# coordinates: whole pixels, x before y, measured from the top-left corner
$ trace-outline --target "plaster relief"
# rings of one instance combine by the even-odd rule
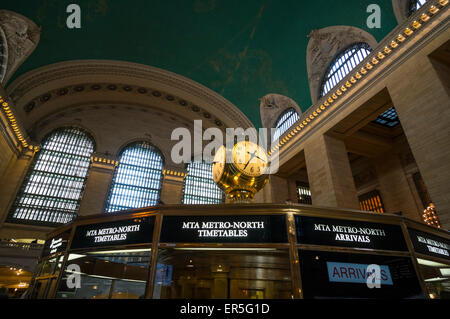
[[[317,102],[319,98],[322,80],[328,67],[333,61],[337,55],[351,45],[358,42],[364,42],[368,44],[373,48],[377,46],[377,41],[373,36],[364,30],[349,26],[334,26],[312,31],[311,32],[308,37],[310,38],[307,49],[307,67],[311,98],[314,105]]]
[[[288,97],[282,95],[276,94],[268,94],[260,99],[260,111],[261,119],[263,127],[267,128],[271,128],[275,127],[276,122],[280,115],[286,110],[290,108],[294,108],[301,116],[302,112],[300,108],[295,101]]]
[[[2,30],[6,39],[7,53],[7,60],[5,73],[1,84],[5,84],[8,80],[18,68],[34,50],[39,42],[41,30],[34,22],[23,16],[14,12],[6,10],[0,10],[0,27]]]

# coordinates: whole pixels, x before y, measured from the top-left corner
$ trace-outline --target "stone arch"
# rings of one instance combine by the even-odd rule
[[[55,123],[52,125],[45,128],[45,130],[42,130],[39,135],[39,136],[34,140],[40,144],[48,137],[54,132],[59,129],[72,127],[78,129],[83,132],[93,141],[94,147],[94,152],[96,151],[97,145],[97,141],[95,132],[88,127],[82,124],[75,122],[68,122],[64,123]]]
[[[260,113],[262,124],[264,128],[274,128],[277,121],[281,114],[282,114],[287,110],[291,108],[295,109],[300,117],[302,113],[301,109],[295,101],[289,97],[278,94],[268,94],[260,99]]]
[[[310,89],[311,98],[313,104],[317,102],[319,98],[322,80],[329,65],[340,52],[348,47],[353,43],[362,42],[366,43],[374,49],[377,45],[377,41],[370,33],[358,28],[350,26],[332,26],[323,29],[313,30],[308,37],[310,38],[307,49],[307,66],[308,78]]]
[[[150,139],[146,137],[137,137],[130,140],[129,140],[118,147],[112,155],[118,158],[119,158],[122,152],[128,147],[136,143],[142,142],[147,143],[154,147],[160,154],[162,158],[163,164],[163,169],[165,168],[166,162],[166,158],[170,158],[170,154],[166,154],[166,152],[156,143]]]
[[[414,12],[411,11],[412,6],[413,6],[418,2],[414,0],[392,0],[392,4],[394,12],[396,18],[398,23],[400,24],[407,20]]]
[[[0,83],[2,83],[6,73],[8,60],[8,48],[5,34],[2,28],[0,26]]]
[[[194,120],[202,120],[204,130],[211,127],[218,128],[224,132],[227,127],[241,127],[245,129],[254,126],[244,114],[233,104],[215,92],[191,80],[165,70],[143,65],[120,61],[85,60],[64,62],[43,67],[24,74],[7,87],[7,91],[14,104],[16,115],[32,138],[41,137],[42,131],[54,126],[74,123],[89,128],[98,145],[97,152],[115,154],[121,145],[132,139],[150,138],[152,144],[157,145],[170,166],[176,165],[170,162],[171,146],[177,142],[171,140],[171,133],[175,128],[184,127],[193,132]]]

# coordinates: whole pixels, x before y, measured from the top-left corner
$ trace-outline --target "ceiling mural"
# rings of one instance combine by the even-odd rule
[[[392,6],[392,0],[317,0],[313,1],[299,0],[138,0],[128,1],[106,0],[81,0],[77,1],[55,0],[38,1],[20,0],[2,0],[0,8],[17,12],[34,21],[41,29],[41,38],[37,48],[9,82],[29,71],[49,64],[71,60],[90,59],[118,60],[139,63],[167,70],[194,80],[220,94],[237,106],[257,127],[261,125],[259,113],[260,98],[272,92],[290,97],[305,111],[311,104],[306,63],[306,51],[311,31],[334,25],[350,25],[368,31],[379,42],[397,25]],[[77,3],[81,9],[81,29],[69,29],[66,24],[67,17],[66,8],[71,3]],[[378,4],[381,9],[381,27],[370,29],[367,25],[367,7],[371,4]]]

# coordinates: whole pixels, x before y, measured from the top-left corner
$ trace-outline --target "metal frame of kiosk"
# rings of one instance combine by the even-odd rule
[[[165,281],[157,276],[158,260],[163,252],[171,259],[170,252],[183,254],[183,250],[225,250],[224,255],[245,256],[246,250],[255,252],[267,250],[282,251],[287,261],[291,288],[290,298],[354,298],[359,292],[353,288],[364,284],[355,274],[362,273],[361,265],[389,262],[388,276],[380,281],[386,288],[386,295],[377,295],[376,289],[361,298],[428,298],[433,297],[425,280],[426,275],[420,262],[424,260],[450,270],[450,259],[448,255],[450,240],[450,233],[395,215],[316,207],[307,205],[245,204],[225,204],[221,205],[169,205],[130,210],[123,212],[82,217],[48,234],[42,257],[30,284],[31,298],[55,298],[66,269],[74,256],[118,250],[142,251],[141,267],[145,273],[145,285],[141,298],[158,298],[154,294],[157,282]],[[340,286],[349,287],[349,296],[333,292],[336,281]],[[216,279],[218,283],[226,277],[216,271]],[[203,229],[204,223],[214,223],[215,227]],[[393,282],[402,282],[403,290],[394,286]],[[317,291],[311,288],[311,280],[316,280]],[[234,298],[221,295],[219,291],[215,298]],[[239,229],[229,228],[234,221]],[[251,291],[256,299],[260,291]],[[352,269],[345,269],[346,265],[351,265]],[[115,297],[110,293],[105,298]],[[140,227],[132,226],[142,222]],[[199,257],[210,254],[204,252]],[[272,294],[263,298],[273,298]]]

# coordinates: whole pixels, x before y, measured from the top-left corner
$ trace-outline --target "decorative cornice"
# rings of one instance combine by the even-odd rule
[[[40,150],[40,146],[37,144],[33,143],[29,145],[28,146],[28,147],[22,149],[21,152],[20,157],[25,158],[33,158],[36,153]]]
[[[26,149],[30,146],[25,130],[22,129],[21,126],[17,121],[11,105],[4,96],[0,95],[0,105],[2,114],[1,118],[4,123],[5,127],[6,127],[12,132],[13,136],[16,141],[16,146],[18,147],[18,151],[21,153],[22,149]]]
[[[26,103],[23,109],[26,114],[29,114],[43,106],[50,101],[53,101],[66,96],[75,95],[83,93],[96,92],[109,92],[126,93],[145,96],[159,99],[167,101],[181,108],[190,110],[195,113],[201,114],[204,119],[212,122],[216,126],[221,127],[224,125],[221,120],[215,117],[209,112],[193,103],[169,93],[163,91],[141,86],[118,83],[80,83],[55,89],[54,89],[34,98],[30,101]]]
[[[165,179],[175,180],[178,181],[182,181],[186,178],[187,174],[188,173],[184,170],[174,169],[169,168],[163,170],[163,175]]]
[[[113,170],[119,165],[119,161],[116,157],[109,154],[97,153],[93,153],[91,156],[91,162],[93,167],[108,169]]]
[[[286,145],[290,145],[293,138],[297,140],[305,135],[305,131],[308,127],[308,131],[319,123],[318,119],[323,119],[330,115],[326,110],[338,101],[360,86],[361,80],[376,69],[378,69],[385,58],[389,55],[396,51],[425,24],[430,22],[438,13],[443,12],[448,4],[449,0],[437,0],[427,2],[423,7],[410,17],[410,19],[398,27],[388,35],[370,55],[366,57],[354,71],[349,74],[340,82],[325,96],[316,104],[309,108],[293,126],[280,137],[278,144],[273,146],[269,152],[269,155],[284,150]]]
[[[40,28],[30,19],[15,12],[7,10],[0,10],[0,28],[4,34],[4,38],[6,39],[6,46],[7,50],[6,54],[7,58],[6,68],[3,79],[0,73],[0,82],[5,84],[23,62],[28,58],[35,49],[40,39]]]
[[[106,79],[114,77],[119,77],[124,79],[128,78],[130,83],[142,83],[142,88],[147,90],[148,95],[160,89],[149,89],[149,83],[157,83],[160,87],[173,88],[186,94],[199,99],[202,102],[196,103],[191,103],[193,106],[202,103],[201,107],[206,111],[219,117],[224,118],[223,123],[232,127],[239,127],[246,128],[254,126],[247,118],[237,107],[217,93],[196,82],[184,77],[168,71],[153,67],[129,62],[120,61],[98,60],[76,60],[58,63],[36,69],[25,74],[18,78],[7,88],[10,96],[16,103],[17,106],[24,106],[31,101],[23,101],[22,97],[28,92],[51,82],[64,80],[67,84],[72,79],[76,80],[83,76],[88,77],[103,77]],[[107,83],[111,85],[121,86],[122,84]],[[177,101],[182,101],[186,99],[178,97]],[[46,98],[44,93],[38,98]],[[164,97],[171,96],[168,92]]]

